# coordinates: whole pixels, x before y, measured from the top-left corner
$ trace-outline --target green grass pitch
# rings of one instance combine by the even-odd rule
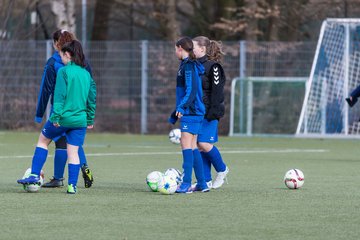
[[[221,137],[218,145],[230,170],[228,182],[223,188],[206,193],[195,193],[187,195],[176,194],[168,196],[150,192],[145,183],[146,174],[155,170],[164,171],[172,166],[181,170],[182,157],[179,146],[171,144],[166,136],[151,136],[104,134],[88,134],[86,141],[85,150],[88,156],[88,162],[95,176],[94,186],[89,189],[83,188],[83,179],[79,177],[79,186],[77,195],[66,195],[66,188],[52,189],[42,189],[37,193],[26,193],[16,182],[30,165],[38,133],[0,132],[0,239],[195,239],[318,239],[359,239],[360,209],[360,144],[358,140],[316,140],[288,138],[235,138]],[[305,184],[300,190],[290,190],[285,187],[283,180],[284,173],[291,168],[299,168],[305,173]],[[44,168],[46,180],[53,175],[53,159],[54,145],[51,143],[47,162]]]

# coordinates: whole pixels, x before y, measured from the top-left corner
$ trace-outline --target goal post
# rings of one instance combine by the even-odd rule
[[[327,19],[322,24],[318,42],[315,54],[309,79],[306,85],[305,95],[301,112],[296,131],[296,136],[313,137],[355,137],[360,136],[359,131],[360,127],[359,122],[360,113],[359,106],[355,105],[351,110],[344,99],[360,84],[360,19]]]

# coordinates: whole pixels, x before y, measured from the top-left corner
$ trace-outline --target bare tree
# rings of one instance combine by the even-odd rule
[[[109,0],[105,1],[101,0],[97,0],[95,4],[95,10],[94,25],[92,35],[92,40],[107,40],[108,38],[107,33],[108,35],[109,22],[109,18],[115,2],[114,0]]]
[[[228,18],[222,17],[219,22],[212,25],[213,28],[218,29],[225,31],[228,35],[234,35],[243,34],[247,40],[256,40],[257,37],[267,35],[265,30],[261,28],[260,21],[269,21],[267,32],[272,32],[272,27],[276,24],[273,24],[280,15],[278,4],[276,0],[273,1],[269,0],[246,0],[243,6],[231,7],[226,8],[231,14],[232,17]],[[273,33],[268,36],[272,36],[276,33]]]
[[[132,39],[133,29],[134,27],[142,29],[161,39],[170,40],[176,39],[180,34],[180,25],[177,19],[177,0],[154,0],[150,1],[132,0],[134,1],[126,0],[116,0],[106,1],[106,2],[98,0],[96,3],[95,16],[95,22],[93,32],[93,40],[109,39],[110,31],[120,31],[124,32],[130,28],[130,30],[126,32],[127,39]],[[125,38],[124,33],[122,36]]]
[[[75,14],[75,1],[71,0],[55,0],[51,1],[51,9],[54,15],[55,15],[57,28],[64,29],[74,33],[76,31]]]

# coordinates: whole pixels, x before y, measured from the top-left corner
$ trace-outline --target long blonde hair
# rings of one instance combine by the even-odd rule
[[[193,39],[193,41],[197,42],[200,47],[205,47],[206,49],[206,55],[207,55],[209,60],[212,60],[216,62],[221,63],[222,62],[222,58],[224,54],[224,53],[222,50],[222,43],[219,41],[211,40],[208,38],[204,36],[198,36]]]

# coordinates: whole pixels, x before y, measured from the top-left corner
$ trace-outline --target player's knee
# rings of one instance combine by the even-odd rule
[[[198,142],[198,147],[199,151],[205,152],[209,152],[211,150],[213,145],[209,143],[205,142]]]
[[[68,148],[66,146],[66,137],[62,136],[64,137],[62,137],[57,141],[55,143],[56,149],[64,149]]]

